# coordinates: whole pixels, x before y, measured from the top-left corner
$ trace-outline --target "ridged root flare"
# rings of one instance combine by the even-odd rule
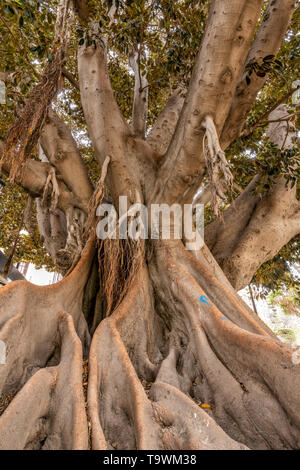
[[[20,281],[0,289],[0,338],[7,346],[6,364],[0,366],[0,392],[2,402],[9,403],[0,418],[0,449],[89,449],[89,429],[91,429],[91,448],[97,449],[296,449],[300,443],[300,385],[300,365],[293,362],[293,349],[279,341],[247,307],[223,278],[206,247],[195,256],[187,252],[181,242],[159,241],[155,246],[147,265],[143,262],[122,301],[110,316],[103,319],[95,330],[91,343],[82,309],[85,282],[89,275],[94,250],[90,243],[76,269],[60,283],[45,287],[39,287]],[[84,399],[82,380],[82,360],[89,358],[87,408]]]

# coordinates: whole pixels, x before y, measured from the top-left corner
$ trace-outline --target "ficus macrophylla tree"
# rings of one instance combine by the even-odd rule
[[[15,45],[16,59],[28,74],[19,78],[11,57],[0,78],[7,83],[8,96],[16,98],[16,106],[3,111],[8,123],[1,145],[1,173],[28,193],[25,227],[34,216],[45,247],[64,280],[42,288],[20,280],[0,288],[0,339],[6,346],[6,362],[0,366],[0,394],[7,406],[0,418],[0,449],[292,449],[300,447],[300,360],[296,351],[280,341],[236,293],[248,284],[262,264],[270,260],[300,232],[300,211],[296,180],[299,162],[296,145],[297,106],[291,109],[292,83],[291,61],[286,60],[287,78],[282,78],[284,67],[278,55],[291,57],[295,47],[295,18],[299,17],[294,0],[248,0],[103,2],[65,0],[32,6],[24,2],[1,2],[4,12],[0,33]],[[200,250],[187,251],[184,239],[96,239],[97,205],[108,201],[119,211],[119,196],[127,196],[128,205],[143,204],[150,210],[152,204],[192,204],[201,185],[206,187],[197,198],[207,203],[211,221],[205,228],[205,243]],[[252,165],[243,176],[234,161],[236,153],[246,158]],[[40,37],[39,45],[33,45],[35,21]],[[261,155],[256,155],[254,143],[261,142]],[[20,30],[25,44],[15,44]],[[85,151],[92,148],[93,160]]]

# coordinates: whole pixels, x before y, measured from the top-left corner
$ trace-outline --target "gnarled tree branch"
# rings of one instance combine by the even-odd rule
[[[219,216],[219,202],[221,199],[225,199],[222,186],[231,191],[233,184],[233,177],[231,173],[224,153],[221,148],[213,120],[210,116],[206,116],[203,122],[203,126],[205,129],[205,135],[203,141],[203,151],[205,158],[209,176],[211,181],[212,204],[215,215]],[[220,172],[222,172],[222,178],[220,178]],[[221,183],[222,180],[223,186]]]
[[[38,161],[30,159],[26,160],[22,170],[22,174],[18,176],[16,182],[26,190],[32,196],[37,198],[37,220],[42,240],[51,256],[62,271],[66,270],[72,262],[74,253],[68,253],[67,260],[64,252],[60,254],[64,256],[59,256],[59,250],[65,249],[68,238],[68,234],[75,223],[79,223],[82,230],[85,217],[84,212],[79,208],[83,207],[82,200],[69,189],[62,179],[58,178],[53,166],[44,159],[44,161]],[[9,175],[9,163],[5,162],[2,168],[3,173]],[[0,157],[4,147],[3,143],[0,140]],[[83,247],[76,246],[76,252]],[[48,197],[50,194],[50,205],[48,205]],[[44,195],[44,204],[42,204],[42,199]]]

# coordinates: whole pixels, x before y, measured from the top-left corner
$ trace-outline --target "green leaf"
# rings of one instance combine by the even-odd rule
[[[268,55],[264,57],[263,60],[265,62],[270,62],[274,59],[275,55]]]

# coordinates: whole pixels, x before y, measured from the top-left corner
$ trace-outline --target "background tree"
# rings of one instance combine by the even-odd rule
[[[297,196],[300,157],[296,144],[297,108],[291,99],[299,72],[299,9],[292,0],[170,1],[117,1],[1,1],[1,78],[6,84],[7,104],[1,107],[1,170],[5,185],[1,193],[1,244],[8,251],[23,216],[28,235],[22,235],[15,259],[45,264],[65,274],[63,281],[55,285],[40,288],[20,280],[0,289],[0,339],[7,344],[7,362],[0,366],[0,392],[6,408],[0,419],[0,448],[89,448],[150,448],[181,449],[299,448],[299,361],[296,352],[281,342],[235,293],[253,280],[270,289],[295,283],[290,267],[299,252],[300,206]],[[137,203],[192,203],[201,188],[198,199],[206,202],[206,244],[201,250],[189,252],[181,240],[109,240],[95,242],[96,206],[105,199],[118,207],[119,195],[127,196],[129,205]],[[286,268],[272,280],[269,269]],[[203,295],[211,300],[209,304],[199,300]]]

